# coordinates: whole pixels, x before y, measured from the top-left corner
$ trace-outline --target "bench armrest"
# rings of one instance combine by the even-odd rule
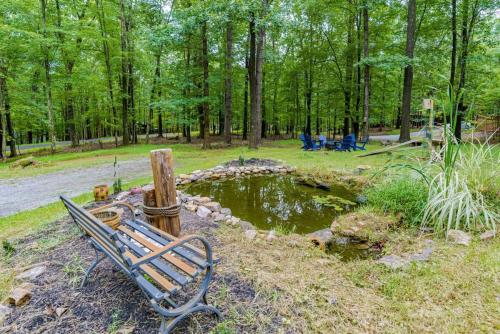
[[[207,262],[208,262],[209,266],[213,265],[212,251],[210,245],[206,239],[200,236],[194,235],[189,235],[171,242],[155,251],[149,253],[145,255],[138,259],[138,261],[132,263],[131,270],[134,270],[138,268],[142,265],[149,263],[157,258],[162,256],[166,253],[173,250],[175,248],[181,246],[190,241],[195,240],[200,240],[203,244],[205,249]]]

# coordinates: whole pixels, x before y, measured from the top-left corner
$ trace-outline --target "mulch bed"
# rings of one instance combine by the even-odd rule
[[[133,328],[132,333],[156,333],[160,325],[160,319],[135,283],[113,265],[109,259],[102,261],[95,270],[84,288],[79,288],[79,282],[71,281],[71,275],[68,271],[68,265],[79,258],[82,267],[86,269],[95,257],[94,251],[82,236],[75,236],[37,257],[37,263],[45,262],[48,267],[47,271],[33,281],[33,297],[27,305],[16,307],[1,329],[0,333],[97,333],[116,332],[117,328],[126,327]],[[263,327],[262,323],[256,324],[257,321],[232,323],[231,328],[235,328],[238,333],[252,333],[259,332],[272,333],[276,332],[280,322],[269,301],[257,294],[252,284],[236,274],[231,273],[230,267],[219,271],[216,266],[215,274],[209,288],[208,299],[210,303],[216,302],[225,319],[237,319],[234,314],[235,310],[244,314],[250,311],[257,317],[271,318],[270,324]],[[209,239],[216,254],[220,244],[214,232],[219,226],[215,223],[202,219],[190,212],[182,209],[181,216],[183,234],[199,233]],[[176,327],[174,333],[208,333],[218,323],[213,315],[203,314],[195,314]],[[66,235],[74,233],[74,225],[68,217],[50,225],[43,233],[44,238],[51,235]],[[25,249],[36,246],[38,237],[32,236],[18,242],[16,249]],[[55,312],[56,308],[68,308],[60,317]],[[18,264],[23,261],[20,257],[12,262]],[[224,258],[221,257],[220,270],[224,265]],[[81,272],[72,279],[83,277]]]

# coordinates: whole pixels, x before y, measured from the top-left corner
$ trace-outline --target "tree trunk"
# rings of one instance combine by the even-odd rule
[[[250,80],[251,84],[251,89],[253,85],[253,94],[251,94],[251,102],[253,102],[253,108],[251,108],[251,127],[249,144],[249,148],[257,149],[261,145],[262,127],[262,94],[263,72],[265,37],[265,29],[262,22],[258,30],[257,43],[255,43],[256,38],[255,31],[252,27],[255,28],[255,22],[253,17],[250,24],[251,41],[250,46],[250,65],[251,79],[253,75],[254,83],[252,86],[252,79]],[[267,1],[263,0],[263,10],[267,10]],[[253,48],[255,52],[251,52]]]
[[[355,18],[353,11],[352,1],[349,0],[347,29],[346,62],[346,67],[344,87],[344,116],[343,135],[345,136],[349,135],[350,130],[351,104],[351,98],[353,63],[353,43],[352,32],[354,24]]]
[[[449,81],[452,88],[453,89],[455,79],[456,65],[457,42],[457,38],[456,17],[456,0],[451,0],[452,13],[451,14],[451,21],[452,43],[451,57],[450,66],[450,79]]]
[[[254,122],[258,120],[254,120],[256,116],[256,74],[256,44],[255,19],[255,15],[252,11],[249,26],[249,63],[248,70],[250,94],[250,126],[249,143],[249,147],[256,147],[255,140],[255,131],[256,131]],[[260,125],[258,130],[260,132]]]
[[[228,21],[226,29],[226,62],[225,85],[225,92],[224,101],[225,105],[224,126],[224,131],[225,141],[227,144],[231,144],[231,134],[232,130],[231,126],[232,120],[232,53],[233,35],[233,31],[232,22]]]
[[[202,25],[201,39],[202,41],[202,52],[203,74],[203,95],[204,99],[203,106],[203,124],[204,128],[203,135],[203,149],[207,149],[210,148],[209,137],[209,126],[210,122],[209,115],[209,104],[208,100],[209,96],[209,84],[208,80],[209,74],[208,47],[207,28],[207,23],[205,20]]]
[[[49,139],[51,143],[51,154],[55,153],[56,142],[55,125],[55,118],[52,101],[51,78],[50,71],[49,50],[47,44],[46,46],[44,41],[43,49],[44,59],[45,79],[47,100],[47,104],[49,124]],[[45,0],[40,0],[42,21],[42,26],[43,36],[46,41],[47,38],[46,11],[47,5]]]
[[[125,13],[125,7],[124,0],[120,0],[120,35],[121,57],[121,89],[122,111],[122,127],[123,145],[128,145],[130,142],[130,136],[128,123],[129,93],[129,86],[128,88],[129,80],[128,62],[127,29],[127,25]]]
[[[2,132],[8,136],[5,140],[6,144],[8,144],[10,149],[10,158],[17,156],[16,142],[16,138],[13,127],[10,110],[10,104],[7,83],[7,69],[3,65],[0,69],[0,108],[4,110],[5,120],[6,132]]]
[[[365,63],[364,66],[364,91],[363,114],[364,132],[363,134],[364,138],[368,138],[369,134],[369,109],[370,87],[370,68],[369,64]],[[369,57],[369,14],[367,4],[363,8],[363,27],[364,25],[363,34],[363,54],[365,60]]]
[[[188,36],[188,41],[186,51],[186,55],[185,60],[186,64],[185,73],[185,77],[186,83],[191,82],[190,67],[191,50],[190,49],[190,39]],[[186,139],[187,143],[191,143],[192,140],[191,135],[191,106],[187,106],[186,109]],[[190,91],[190,87],[188,84],[184,91],[186,100],[190,98],[191,96]]]
[[[114,103],[113,78],[109,45],[108,40],[108,35],[105,24],[105,20],[104,11],[103,7],[102,0],[96,0],[96,5],[98,12],[98,17],[100,28],[102,41],[103,51],[105,59],[106,71],[108,90],[109,97],[112,111],[112,123],[115,146],[116,148],[118,145],[118,137],[117,116],[117,112]]]
[[[470,21],[469,20],[469,0],[463,0],[462,7],[462,44],[460,60],[460,78],[457,93],[459,97],[458,102],[458,108],[455,131],[455,136],[458,141],[462,140],[461,131],[461,125],[463,117],[466,111],[467,107],[464,103],[464,91],[466,79],[466,71],[470,40],[475,23],[480,11],[479,4],[479,0],[475,0],[472,7]]]
[[[413,67],[411,63],[413,61],[414,51],[415,34],[416,12],[416,0],[409,0],[408,3],[407,32],[406,51],[406,55],[410,63],[405,67],[404,74],[403,97],[402,106],[401,127],[399,141],[402,142],[410,141],[410,123],[411,101],[413,74]]]
[[[243,133],[242,137],[243,141],[248,139],[248,106],[249,84],[249,74],[250,70],[249,65],[248,47],[248,43],[247,42],[247,47],[245,59],[245,66],[246,70],[244,86],[243,117]]]

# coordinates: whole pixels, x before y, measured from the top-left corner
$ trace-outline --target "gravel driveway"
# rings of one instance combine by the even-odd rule
[[[64,194],[71,197],[93,191],[93,186],[104,183],[110,185],[113,183],[113,169],[112,164],[98,166],[66,170],[31,177],[11,179],[0,179],[0,217],[11,215],[20,211],[32,209],[55,202],[59,200],[59,195]],[[118,171],[119,175],[124,181],[146,176],[151,175],[151,167],[149,158],[144,159],[124,161],[120,162]]]

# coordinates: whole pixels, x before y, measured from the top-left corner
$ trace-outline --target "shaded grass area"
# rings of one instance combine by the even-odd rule
[[[116,148],[82,152],[69,152],[37,157],[41,165],[24,168],[10,168],[12,163],[0,164],[0,179],[32,176],[64,170],[70,168],[80,168],[108,164],[111,169],[115,156],[119,161],[144,158],[148,157],[151,150],[162,148],[172,148],[174,152],[174,159],[181,164],[177,172],[183,172],[210,167],[228,160],[237,159],[240,155],[246,158],[252,157],[281,159],[298,167],[309,168],[313,164],[319,168],[349,169],[354,167],[358,164],[373,164],[379,166],[383,165],[388,159],[388,155],[381,155],[370,157],[353,159],[359,152],[305,151],[300,149],[301,145],[299,140],[281,140],[283,141],[267,142],[258,150],[251,150],[244,146],[237,146],[207,150],[202,150],[199,145],[185,144],[154,145],[150,144],[123,146]],[[370,150],[379,148],[379,144],[370,144],[366,147]]]

